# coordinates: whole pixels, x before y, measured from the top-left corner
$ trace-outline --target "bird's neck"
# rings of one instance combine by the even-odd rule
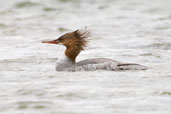
[[[65,55],[75,64],[76,62],[76,58],[79,54],[81,51],[77,46],[77,48],[75,47],[67,47],[65,51]]]
[[[66,48],[65,52],[63,56],[57,60],[56,66],[56,70],[59,71],[64,71],[69,69],[70,68],[75,66],[76,62],[76,58],[80,52],[81,50],[76,49],[72,47],[73,48]]]

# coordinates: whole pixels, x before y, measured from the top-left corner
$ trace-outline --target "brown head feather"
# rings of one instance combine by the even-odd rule
[[[78,55],[87,45],[90,35],[90,31],[86,29],[81,29],[83,30],[76,30],[72,32],[68,33],[65,34],[57,39],[59,42],[66,46],[66,48],[67,48],[65,52],[66,56],[68,56],[74,63],[75,61],[75,60]]]

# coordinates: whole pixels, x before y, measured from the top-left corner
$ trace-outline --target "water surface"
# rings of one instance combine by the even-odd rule
[[[3,114],[115,114],[170,114],[171,112],[171,53],[171,0],[143,0],[139,1],[135,0],[73,0],[7,0],[0,0],[0,113]],[[70,31],[87,26],[92,32],[92,40],[86,50],[79,55],[77,61],[89,58],[102,57],[106,57],[125,62],[130,62],[142,64],[150,68],[145,71],[135,71],[117,72],[105,71],[83,72],[55,72],[55,63],[57,59],[63,52],[65,48],[61,46],[41,44],[41,41],[55,39],[64,33]]]

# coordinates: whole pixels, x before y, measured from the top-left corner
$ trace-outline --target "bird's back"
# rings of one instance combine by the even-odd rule
[[[88,71],[103,70],[113,71],[128,70],[145,70],[148,68],[142,65],[130,63],[124,63],[116,61],[111,59],[105,58],[94,58],[92,59],[88,59],[81,61],[77,63],[76,62],[75,71]]]

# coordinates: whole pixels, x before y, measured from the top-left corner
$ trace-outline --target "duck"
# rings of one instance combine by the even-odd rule
[[[77,30],[70,32],[64,34],[58,38],[54,40],[46,41],[42,41],[42,43],[55,44],[59,45],[60,44],[61,44],[66,47],[64,54],[59,58],[57,59],[56,66],[56,71],[95,71],[99,70],[114,71],[119,71],[136,70],[146,70],[147,68],[146,66],[138,64],[132,63],[128,63],[117,61],[113,59],[107,58],[93,58],[87,59],[77,62],[76,61],[77,56],[79,55],[81,51],[85,50],[85,48],[90,40],[91,36],[91,34],[90,30],[86,29],[77,29]]]

